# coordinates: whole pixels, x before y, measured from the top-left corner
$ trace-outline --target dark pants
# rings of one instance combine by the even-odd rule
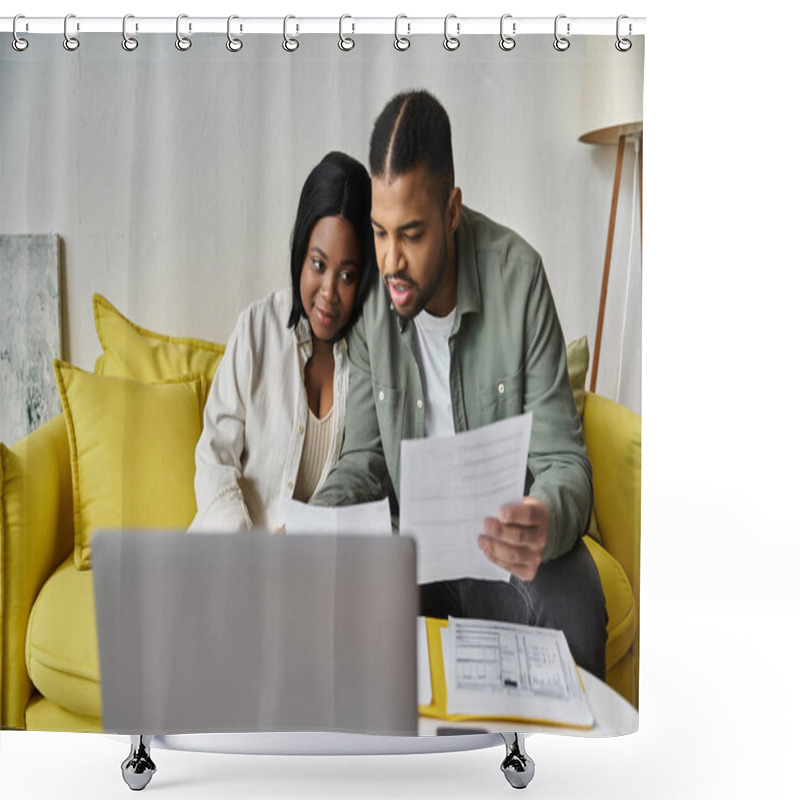
[[[541,564],[533,581],[524,582],[513,576],[508,583],[473,579],[465,579],[420,585],[420,613],[425,616],[444,618],[450,616],[504,621],[563,630],[576,663],[604,681],[607,614],[604,595],[596,566],[582,539],[571,550],[557,559]]]

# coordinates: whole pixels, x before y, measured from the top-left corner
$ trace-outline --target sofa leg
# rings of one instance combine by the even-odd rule
[[[132,790],[139,791],[145,788],[149,783],[157,768],[150,756],[150,745],[154,735],[131,735],[131,749],[128,757],[121,765],[123,779]]]
[[[506,748],[506,757],[501,764],[501,770],[504,774],[508,782],[513,788],[522,789],[526,787],[534,777],[535,767],[534,762],[526,752],[524,745],[524,735],[516,733],[502,733]]]

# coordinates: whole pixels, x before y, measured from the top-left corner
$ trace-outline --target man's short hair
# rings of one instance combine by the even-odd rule
[[[386,105],[374,124],[370,145],[369,163],[372,176],[390,179],[424,165],[439,184],[445,206],[454,185],[454,172],[450,123],[447,113],[439,101],[427,91],[417,90],[398,94]]]

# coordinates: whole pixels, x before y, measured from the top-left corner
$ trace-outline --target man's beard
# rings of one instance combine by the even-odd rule
[[[423,290],[417,282],[412,280],[402,272],[391,276],[407,283],[418,292],[418,297],[412,309],[407,312],[402,312],[396,309],[399,316],[404,319],[409,320],[417,316],[419,312],[426,308],[435,295],[441,284],[447,268],[447,240],[443,238],[438,264],[430,282]]]

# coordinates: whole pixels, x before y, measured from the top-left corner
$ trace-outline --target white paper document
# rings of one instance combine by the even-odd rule
[[[375,502],[345,506],[331,507],[310,505],[288,498],[283,500],[283,509],[287,534],[357,534],[392,535],[390,506],[388,498]]]
[[[555,724],[590,727],[594,724],[594,719],[563,631],[501,622],[455,618],[450,617],[447,628],[442,628],[443,657],[447,690],[447,714],[503,718],[516,718]]]
[[[500,507],[510,503],[519,503],[523,498],[532,419],[530,412],[469,431],[448,436],[401,441],[400,533],[415,536],[417,546],[417,579],[420,584],[468,577],[492,580],[508,580],[509,573],[488,560],[478,546],[478,537],[483,531],[484,517],[496,517]]]
[[[426,618],[422,617],[417,617],[417,666],[418,706],[429,705],[432,701],[432,685],[427,636]]]

